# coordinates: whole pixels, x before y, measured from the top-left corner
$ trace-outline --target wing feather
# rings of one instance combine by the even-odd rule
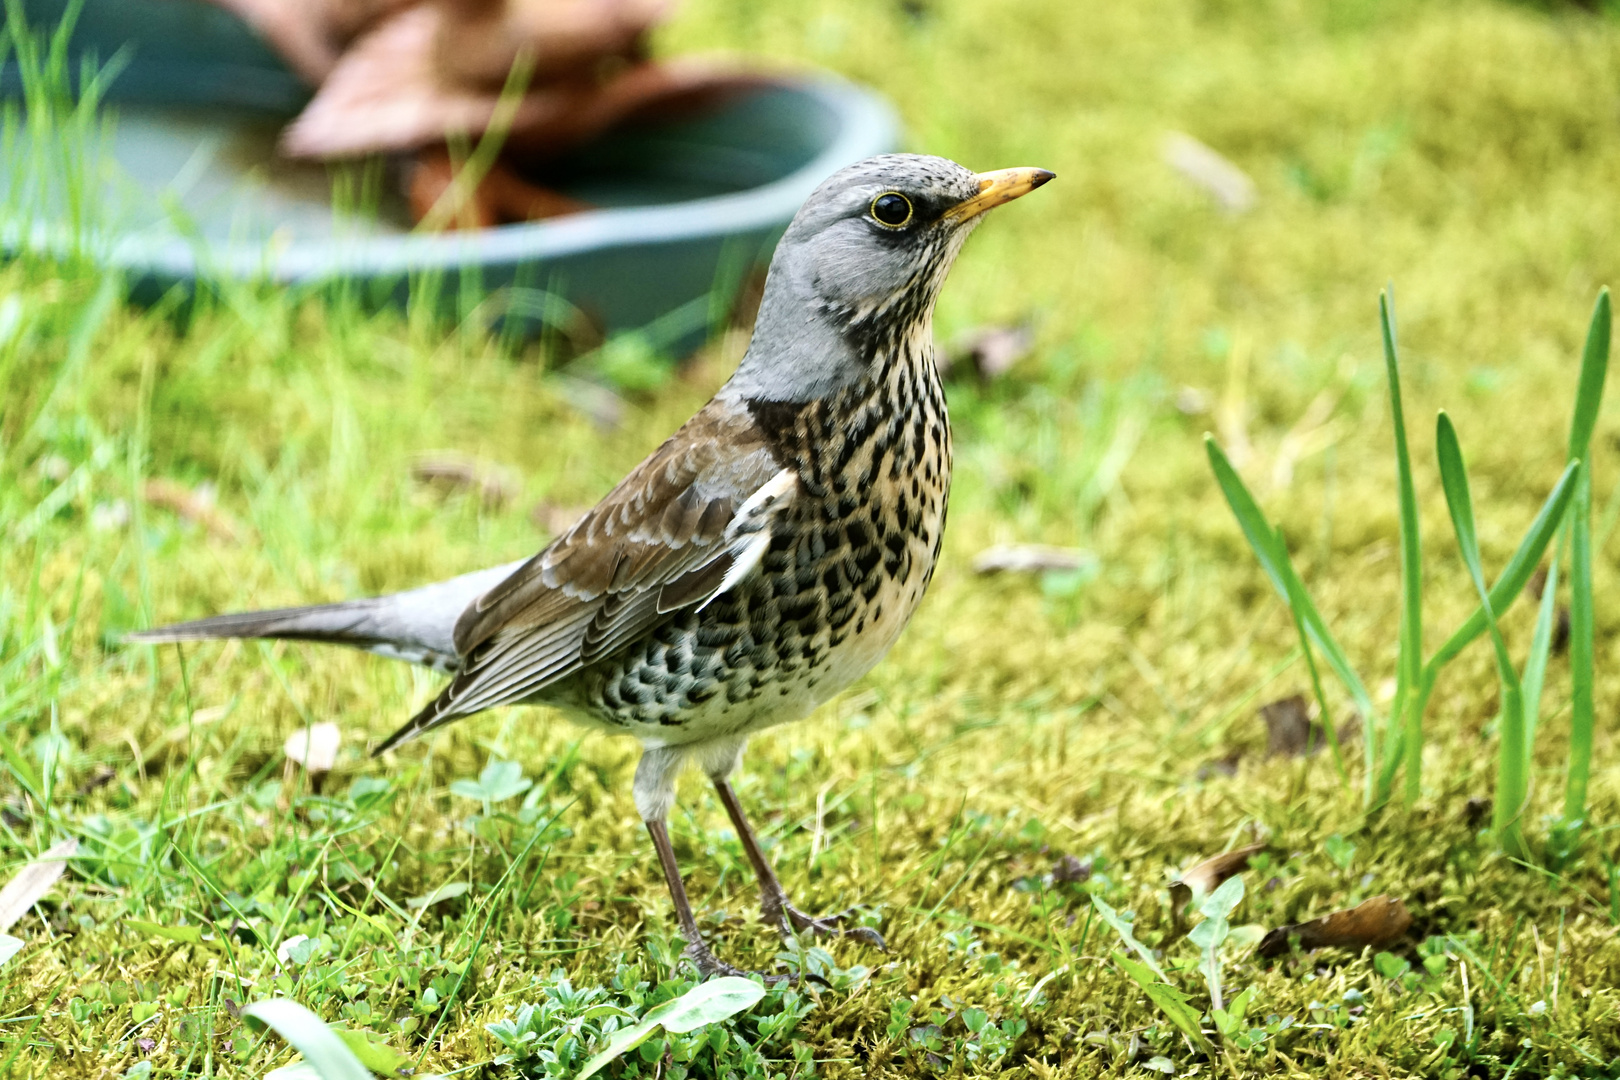
[[[798,489],[795,474],[778,466],[767,442],[746,408],[714,400],[624,479],[603,501],[556,541],[470,605],[457,622],[453,641],[461,660],[459,672],[438,698],[380,747],[378,753],[456,717],[534,697],[555,682],[618,651],[682,608],[703,605],[752,571],[769,540],[769,523]]]

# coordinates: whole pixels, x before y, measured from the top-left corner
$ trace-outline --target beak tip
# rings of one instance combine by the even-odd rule
[[[1043,169],[1034,169],[1032,172],[1031,185],[1032,189],[1040,187],[1057,177],[1055,173],[1051,171]]]

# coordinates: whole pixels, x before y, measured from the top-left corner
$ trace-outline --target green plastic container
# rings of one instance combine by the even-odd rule
[[[334,209],[334,169],[285,161],[274,154],[275,138],[309,93],[259,38],[232,15],[200,0],[86,0],[69,41],[75,73],[82,57],[125,61],[104,95],[114,119],[100,155],[116,165],[96,170],[95,222],[80,241],[93,257],[126,273],[133,297],[149,302],[176,287],[221,280],[322,287],[341,282],[377,302],[395,301],[430,285],[451,304],[504,291],[507,315],[537,322],[557,308],[546,296],[561,296],[607,331],[640,327],[676,312],[704,311],[703,299],[768,253],[802,201],[822,179],[846,163],[895,148],[899,136],[895,113],[880,97],[831,76],[804,77],[748,93],[700,117],[615,133],[559,162],[555,187],[601,208],[554,220],[465,232],[413,234],[394,180],[374,167],[372,211],[363,216]],[[7,244],[50,252],[64,245],[62,222],[35,220],[9,230]],[[61,0],[26,0],[29,21],[38,29],[56,27],[67,5]],[[669,337],[689,343],[702,326],[677,313]],[[0,95],[20,96],[20,80],[14,63],[0,72]],[[0,206],[8,178],[0,172]]]

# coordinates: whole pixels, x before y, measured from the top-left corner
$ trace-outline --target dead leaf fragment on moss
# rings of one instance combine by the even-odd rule
[[[486,507],[496,509],[506,504],[516,494],[518,483],[512,471],[505,467],[460,454],[442,452],[421,455],[412,464],[412,477],[417,482],[447,495],[465,491],[475,492]]]
[[[1207,896],[1230,878],[1246,868],[1251,857],[1266,847],[1265,842],[1258,842],[1208,858],[1188,869],[1170,887],[1174,913],[1179,918],[1188,905],[1197,898]]]
[[[146,480],[142,490],[143,497],[148,504],[168,510],[180,517],[201,526],[216,539],[232,542],[241,541],[244,532],[237,523],[217,508],[212,487],[207,485],[192,489],[171,480],[160,478]]]
[[[1034,544],[1008,544],[991,546],[975,557],[973,567],[976,573],[985,575],[1003,572],[1024,573],[1078,570],[1095,561],[1095,555],[1083,549]]]
[[[294,732],[285,740],[284,753],[289,760],[302,765],[310,774],[321,774],[329,771],[333,768],[342,739],[341,733],[336,723],[324,722]]]
[[[76,853],[79,841],[74,838],[60,842],[26,865],[0,891],[0,933],[9,930],[45,895],[65,871],[68,859]]]
[[[1327,745],[1321,720],[1311,718],[1309,704],[1304,696],[1297,694],[1262,705],[1258,712],[1267,727],[1267,757],[1299,757],[1313,755]],[[1360,734],[1360,717],[1353,714],[1338,726],[1337,735],[1341,746]]]
[[[1332,947],[1359,949],[1369,947],[1382,948],[1400,939],[1411,925],[1411,916],[1400,898],[1382,894],[1367,900],[1353,908],[1339,910],[1312,921],[1278,927],[1265,935],[1255,953],[1261,957],[1274,957],[1288,952],[1290,938],[1297,936],[1302,950]]]

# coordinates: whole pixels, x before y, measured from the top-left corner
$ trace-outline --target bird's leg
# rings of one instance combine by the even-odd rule
[[[802,912],[792,904],[760,846],[728,779],[722,776],[711,778],[757,876],[761,892],[762,918],[768,923],[778,928],[784,935],[808,930],[818,935],[842,934],[858,938],[887,952],[886,942],[878,932],[870,928],[849,923],[852,911],[817,917]]]
[[[664,821],[650,820],[645,822],[661,864],[682,933],[689,943],[685,952],[704,976],[747,974],[739,969],[718,959],[704,943],[688,899]]]
[[[796,977],[747,972],[718,959],[704,942],[688,898],[669,836],[666,821],[674,799],[675,779],[686,760],[687,752],[679,748],[656,747],[645,750],[635,774],[635,799],[659,859],[681,931],[688,943],[685,953],[704,976],[760,974],[767,985],[785,981],[795,981]]]

